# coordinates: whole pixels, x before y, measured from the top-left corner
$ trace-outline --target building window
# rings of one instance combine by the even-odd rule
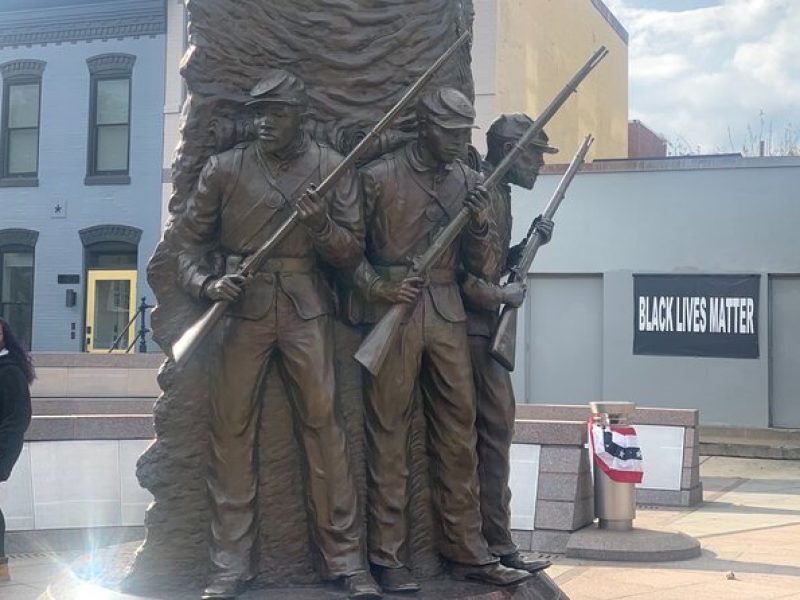
[[[104,54],[87,60],[91,76],[90,121],[88,163],[86,183],[90,185],[95,184],[130,184],[129,171],[129,163],[131,108],[131,90],[132,70],[135,60],[135,56],[124,54]]]
[[[17,229],[0,230],[0,316],[8,321],[20,341],[26,349],[31,350],[33,305],[34,271],[34,247],[39,234],[33,231]]]
[[[2,156],[0,185],[13,186],[37,185],[41,92],[42,73],[45,65],[44,61],[28,60],[17,60],[0,65],[0,73],[3,79]]]

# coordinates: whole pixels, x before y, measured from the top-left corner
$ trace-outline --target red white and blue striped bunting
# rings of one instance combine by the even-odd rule
[[[643,478],[642,456],[635,429],[631,426],[611,426],[597,425],[590,420],[588,424],[588,435],[594,457],[594,463],[613,481],[625,483],[640,483]]]

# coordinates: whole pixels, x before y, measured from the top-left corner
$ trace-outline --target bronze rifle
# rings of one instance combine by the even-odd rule
[[[523,135],[483,184],[488,191],[500,182],[524,148],[536,137],[586,77],[608,53],[606,46],[601,46],[571,79]],[[377,376],[398,333],[400,325],[412,305],[403,303],[393,305],[373,327],[353,357],[372,374]],[[407,277],[424,276],[454,241],[471,218],[469,211],[465,206],[439,234],[428,249],[421,255],[414,258],[408,272]]]
[[[404,94],[401,98],[343,160],[313,191],[323,198],[335,185],[342,176],[352,167],[368,148],[396,119],[410,104],[440,68],[472,35],[465,31],[417,80]],[[195,323],[190,326],[172,346],[172,355],[177,366],[181,368],[189,359],[194,351],[222,317],[231,302],[224,300],[215,301]],[[255,273],[273,250],[296,226],[300,220],[296,210],[292,210],[291,214],[282,222],[271,236],[252,254],[243,261],[236,274],[245,277]]]
[[[499,323],[491,342],[490,355],[509,371],[513,371],[515,362],[517,322],[517,308],[506,305],[501,310]],[[580,167],[594,139],[591,135],[587,135],[562,178],[558,186],[543,212],[542,216],[548,219],[552,219],[565,195],[567,189]],[[536,229],[534,222],[529,230],[526,243],[519,261],[512,269],[507,283],[518,281],[524,281],[537,252],[544,240]]]

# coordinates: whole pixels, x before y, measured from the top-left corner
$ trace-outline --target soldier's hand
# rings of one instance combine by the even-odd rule
[[[234,301],[241,295],[245,281],[244,277],[240,275],[230,274],[209,282],[203,289],[205,296],[213,301]]]
[[[511,282],[502,287],[503,303],[515,308],[520,307],[524,301],[526,293],[526,285],[522,282]]]
[[[527,242],[527,238],[524,238],[519,244],[512,246],[509,250],[508,256],[506,262],[506,267],[509,271],[514,268],[518,265],[522,258],[523,253]]]
[[[300,221],[309,229],[315,232],[322,232],[326,226],[328,219],[327,206],[324,198],[320,197],[313,185],[300,197],[296,204],[296,207]]]
[[[425,279],[417,276],[412,276],[406,278],[400,282],[392,282],[385,280],[378,281],[373,287],[371,292],[374,297],[380,300],[393,304],[406,303],[410,303],[414,302],[425,284]]]
[[[477,185],[469,192],[465,199],[465,204],[469,210],[473,221],[478,227],[482,228],[487,224],[489,217],[489,211],[490,203],[488,193],[485,187],[481,185]]]
[[[552,238],[554,226],[554,222],[540,214],[534,221],[534,229],[538,232],[542,239],[542,244],[548,243]]]

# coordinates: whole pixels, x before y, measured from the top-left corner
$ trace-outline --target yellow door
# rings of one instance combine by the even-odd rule
[[[118,352],[125,352],[134,339],[136,332],[134,322],[128,327],[135,315],[137,282],[137,270],[88,270],[87,275],[86,333],[86,351],[99,353]],[[115,341],[121,336],[116,348],[111,350]]]

